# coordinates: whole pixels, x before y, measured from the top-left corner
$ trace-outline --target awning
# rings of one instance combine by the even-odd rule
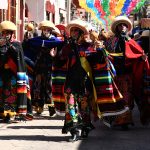
[[[48,0],[46,2],[46,11],[53,13],[55,13],[55,8],[54,4],[50,4],[52,3]]]
[[[141,21],[141,28],[150,28],[150,18],[142,18]]]

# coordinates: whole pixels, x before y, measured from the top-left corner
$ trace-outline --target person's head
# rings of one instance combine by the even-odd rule
[[[34,27],[32,23],[28,23],[26,26],[26,30],[30,32],[31,31],[33,31]]]
[[[128,31],[128,27],[127,24],[123,23],[119,23],[116,28],[116,32],[122,33],[121,32],[127,33],[126,32]]]
[[[79,43],[85,42],[88,34],[89,34],[89,33],[86,22],[83,21],[79,19],[75,19],[77,20],[72,20],[66,27],[66,31],[69,35],[70,37],[74,39]]]
[[[83,38],[84,32],[82,31],[83,30],[77,27],[72,27],[70,30],[70,36],[75,39],[79,39],[79,37],[81,41],[82,36]]]
[[[78,20],[74,20],[69,23],[66,28],[67,33],[71,36],[70,37],[78,41],[78,43],[80,43],[84,41],[85,41],[86,34],[87,36],[89,34],[86,23],[84,21],[77,19]]]
[[[111,25],[111,29],[114,34],[118,34],[123,32],[127,33],[128,32],[132,29],[132,24],[129,18],[125,16],[120,16],[116,17],[113,21]]]
[[[55,25],[50,21],[42,21],[39,25],[38,29],[42,31],[42,36],[48,38],[51,36],[52,32],[53,29],[54,31]]]
[[[5,39],[10,41],[12,39],[12,35],[16,33],[15,32],[17,29],[16,25],[12,22],[10,21],[4,21],[0,23],[0,26],[1,38],[5,38]]]
[[[101,29],[100,33],[99,34],[99,40],[104,40],[104,41],[108,39],[108,32],[105,31],[105,29]]]
[[[89,34],[90,36],[90,40],[91,38],[92,42],[96,42],[94,41],[99,40],[99,34],[97,32],[93,31],[92,30]]]

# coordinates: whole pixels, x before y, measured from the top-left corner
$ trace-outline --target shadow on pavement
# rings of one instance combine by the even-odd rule
[[[150,150],[150,125],[148,126],[142,126],[139,119],[139,112],[136,110],[135,109],[133,113],[134,121],[135,125],[128,128],[130,129],[126,131],[122,131],[120,127],[110,128],[106,127],[102,122],[98,121],[95,123],[94,124],[96,128],[96,129],[90,132],[89,135],[88,139],[82,141],[78,148],[78,150]]]
[[[34,115],[34,120],[64,120],[64,117],[58,116],[53,117],[47,116]]]
[[[150,137],[149,139],[150,128],[139,128],[131,129],[128,131],[126,131],[112,130],[100,128],[96,131],[100,134],[98,134],[94,131],[91,132],[87,140],[82,141],[78,149],[79,150],[85,150],[83,149],[90,150],[150,150]],[[100,131],[101,130],[103,131]]]
[[[62,129],[62,126],[9,126],[6,128],[11,129]]]
[[[67,143],[68,137],[67,136],[63,137],[65,136],[50,136],[36,135],[29,135],[23,136],[25,135],[19,136],[21,135],[10,135],[6,136],[7,135],[3,136],[0,136],[0,140],[15,140],[20,141],[18,140],[33,141],[46,141],[61,142],[66,141]]]

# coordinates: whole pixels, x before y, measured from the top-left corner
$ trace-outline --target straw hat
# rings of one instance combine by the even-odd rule
[[[120,16],[116,17],[113,21],[111,25],[111,29],[114,34],[116,31],[116,27],[121,23],[122,23],[126,24],[128,28],[128,33],[132,28],[132,24],[130,20],[130,19],[125,16]]]
[[[17,29],[16,25],[12,22],[10,21],[4,21],[0,23],[0,31],[8,30],[11,31],[16,31]]]
[[[32,31],[34,28],[33,24],[32,23],[28,23],[26,26],[26,30],[28,31]]]
[[[88,30],[88,25],[86,24],[87,23],[79,19],[75,19],[77,20],[73,20],[66,26],[66,30],[70,36],[70,31],[72,27],[76,27],[81,29],[84,33],[84,34],[88,34],[89,33]]]
[[[55,26],[53,31],[52,29],[52,33],[54,33],[58,36],[61,36],[60,30],[56,27]]]
[[[51,21],[46,21],[48,20],[40,22],[38,29],[41,30],[43,30],[43,28],[48,28],[54,30],[55,26]]]
[[[148,30],[144,30],[142,33],[141,37],[149,37],[150,35],[150,31]]]
[[[86,28],[90,31],[98,32],[97,31],[96,27],[94,27],[91,23],[87,22],[86,21],[87,27]]]

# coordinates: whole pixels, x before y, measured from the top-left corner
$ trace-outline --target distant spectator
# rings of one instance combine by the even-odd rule
[[[34,27],[32,23],[28,23],[25,28],[26,30],[25,34],[24,35],[24,40],[27,40],[33,37],[33,31]]]

